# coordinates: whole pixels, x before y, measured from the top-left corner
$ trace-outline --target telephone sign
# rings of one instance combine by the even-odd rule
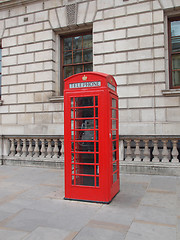
[[[90,201],[97,202],[109,203],[112,199],[119,191],[119,144],[118,121],[118,106],[117,85],[114,78],[110,75],[96,72],[86,72],[77,74],[65,79],[64,102],[64,136],[65,158],[65,199]]]

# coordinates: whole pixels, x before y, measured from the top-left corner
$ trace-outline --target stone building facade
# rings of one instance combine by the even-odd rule
[[[64,120],[63,116],[62,69],[62,56],[61,38],[69,34],[83,33],[88,31],[92,31],[93,59],[93,71],[103,72],[113,75],[118,84],[120,129],[120,146],[122,159],[142,161],[146,156],[150,162],[167,162],[172,161],[179,162],[180,111],[180,84],[173,87],[170,83],[170,56],[169,52],[170,44],[169,21],[175,17],[180,25],[180,0],[174,0],[5,0],[0,2],[0,35],[2,47],[2,74],[1,81],[0,132],[2,145],[1,150],[2,159],[7,160],[10,156],[25,157],[33,158],[36,146],[36,156],[47,158],[49,148],[49,157],[58,157],[58,147],[61,148],[61,157],[63,153],[63,126]],[[56,139],[52,145],[48,139]],[[55,155],[50,154],[57,147]],[[61,136],[60,144],[58,136]]]

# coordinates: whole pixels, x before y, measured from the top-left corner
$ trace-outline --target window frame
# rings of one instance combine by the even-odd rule
[[[63,96],[64,94],[63,95],[64,87],[64,67],[67,66],[74,66],[83,65],[84,68],[84,65],[92,64],[93,67],[93,59],[92,62],[87,62],[75,63],[64,65],[63,60],[64,62],[64,39],[67,38],[72,37],[72,38],[77,36],[92,35],[92,39],[93,37],[92,29],[84,31],[83,31],[82,31],[74,33],[68,33],[60,36],[60,54],[61,52],[60,57],[60,95]],[[92,43],[92,55],[93,53],[93,41]]]
[[[180,84],[179,86],[173,86],[172,73],[173,73],[172,66],[172,57],[173,55],[177,55],[179,54],[180,56],[180,51],[178,52],[173,52],[172,49],[171,34],[171,22],[176,21],[180,21],[180,16],[175,16],[177,17],[169,17],[168,20],[168,47],[169,63],[169,85],[170,89],[178,89],[180,88]]]

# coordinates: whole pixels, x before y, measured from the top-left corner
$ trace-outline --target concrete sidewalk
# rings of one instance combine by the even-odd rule
[[[0,166],[0,240],[103,240],[180,240],[180,177],[157,176],[147,175],[137,175],[121,174],[121,191],[113,200],[109,205],[62,200],[64,196],[63,189],[63,170],[58,169]]]

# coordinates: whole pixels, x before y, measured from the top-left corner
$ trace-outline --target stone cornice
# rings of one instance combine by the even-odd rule
[[[4,9],[13,7],[25,4],[29,3],[28,4],[32,2],[36,2],[40,0],[3,0],[1,1],[0,2],[0,9]]]

